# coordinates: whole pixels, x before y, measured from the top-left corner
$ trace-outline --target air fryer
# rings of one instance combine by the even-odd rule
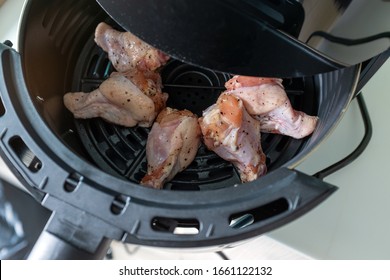
[[[45,1],[35,0],[26,2],[20,26],[19,53],[5,45],[1,45],[0,123],[1,127],[0,147],[1,155],[9,167],[34,198],[53,213],[29,257],[30,258],[91,259],[102,258],[112,240],[150,246],[183,248],[204,247],[222,247],[236,242],[260,235],[283,225],[305,214],[332,194],[337,188],[313,176],[306,175],[293,169],[302,161],[328,136],[342,117],[355,93],[361,68],[360,64],[318,74],[284,79],[284,85],[295,109],[319,116],[320,121],[312,136],[299,140],[280,135],[262,134],[262,145],[267,157],[268,174],[250,183],[241,184],[235,168],[202,146],[192,164],[183,172],[179,174],[161,190],[146,188],[138,184],[146,170],[145,146],[149,129],[140,127],[128,128],[110,124],[100,119],[77,120],[65,108],[62,101],[63,94],[70,91],[89,91],[97,87],[113,70],[107,56],[93,41],[94,30],[99,22],[105,21],[119,29],[125,29],[92,0]],[[162,70],[164,89],[170,95],[168,105],[180,109],[187,108],[198,115],[216,100],[231,74],[188,63],[179,58],[171,60]]]

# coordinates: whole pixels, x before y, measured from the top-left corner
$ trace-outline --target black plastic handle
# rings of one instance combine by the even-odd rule
[[[109,240],[104,240],[96,250],[95,252],[91,253],[79,248],[75,247],[71,244],[67,242],[55,235],[47,231],[43,231],[39,237],[32,250],[27,257],[27,259],[32,260],[98,260],[104,258],[109,248],[110,242]]]

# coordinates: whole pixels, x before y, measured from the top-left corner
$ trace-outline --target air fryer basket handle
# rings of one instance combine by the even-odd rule
[[[43,231],[39,237],[32,250],[28,255],[27,259],[32,260],[87,260],[97,259],[95,260],[103,259],[107,252],[109,247],[110,242],[104,241],[98,249],[94,253],[90,253],[83,250],[74,246],[70,243],[63,240],[57,236],[47,231]]]

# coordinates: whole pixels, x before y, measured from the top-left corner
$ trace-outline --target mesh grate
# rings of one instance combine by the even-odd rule
[[[76,119],[75,123],[77,131],[86,150],[93,161],[103,170],[114,175],[127,179],[135,183],[139,182],[145,174],[147,168],[145,148],[149,129],[140,127],[128,128],[108,123],[99,118],[84,120]],[[170,60],[161,72],[164,89],[169,95],[167,106],[179,109],[187,109],[200,116],[203,110],[214,103],[224,88],[225,82],[231,77],[227,74],[220,73],[186,64],[176,60]],[[179,190],[202,190],[219,188],[240,183],[239,175],[232,165],[208,150],[202,144],[194,161],[186,170],[176,175],[174,179],[165,185],[164,189]],[[88,92],[97,88],[110,74],[114,70],[105,52],[95,45],[92,38],[83,50],[75,70],[73,90]],[[267,164],[269,171],[278,168],[297,154],[305,143],[305,139],[299,140],[279,135],[269,134],[262,134],[262,145],[267,158]],[[310,114],[316,114],[317,103],[315,99],[313,79],[284,79],[284,84],[294,108]]]

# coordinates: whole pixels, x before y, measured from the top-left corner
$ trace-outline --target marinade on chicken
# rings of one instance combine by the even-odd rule
[[[147,164],[148,168],[147,173],[139,184],[158,189],[162,188],[165,182],[170,181],[177,173],[182,171],[187,168],[194,159],[201,143],[201,133],[197,116],[188,110],[178,110],[167,107],[159,114],[148,136],[146,148]]]
[[[222,158],[232,163],[239,172],[241,180],[243,183],[255,180],[266,173],[267,169],[266,164],[266,157],[262,150],[261,143],[260,122],[249,115],[241,99],[231,94],[225,92],[221,94],[216,103],[205,110],[199,121],[203,136],[203,140],[208,149],[213,151]]]
[[[81,118],[85,119],[90,118],[100,117],[112,123],[128,127],[133,127],[137,125],[145,127],[150,127],[160,110],[164,107],[168,97],[167,94],[161,92],[152,80],[147,80],[146,85],[150,86],[139,87],[128,78],[121,73],[113,72],[109,78],[102,82],[98,89],[88,93],[82,92],[71,92],[64,95],[64,104],[68,110],[72,112],[75,118]]]
[[[154,71],[165,64],[169,60],[169,56],[144,42],[130,32],[125,32],[116,30],[106,23],[102,22],[95,28],[95,37],[94,39],[97,45],[101,47],[104,51],[108,53],[108,56],[114,67],[119,72],[124,72],[136,68],[141,71],[150,70]]]
[[[235,76],[225,83],[225,87],[227,88],[227,92],[238,97],[243,101],[248,113],[259,120],[261,124],[261,131],[268,133],[277,133],[293,137],[299,139],[310,135],[314,130],[318,121],[318,117],[309,115],[300,111],[294,110],[282,84],[282,79],[272,78],[267,78],[243,76]]]
[[[96,27],[95,34],[95,41],[107,54],[114,67],[119,72],[114,72],[95,90],[91,92],[69,92],[64,95],[64,104],[73,114],[75,118],[89,118],[100,117],[111,123],[131,127],[138,125],[146,127],[150,127],[158,114],[166,105],[168,94],[162,92],[162,85],[161,76],[157,69],[163,65],[168,61],[169,57],[160,51],[148,45],[129,32],[122,32],[114,29],[106,23],[101,23]]]

